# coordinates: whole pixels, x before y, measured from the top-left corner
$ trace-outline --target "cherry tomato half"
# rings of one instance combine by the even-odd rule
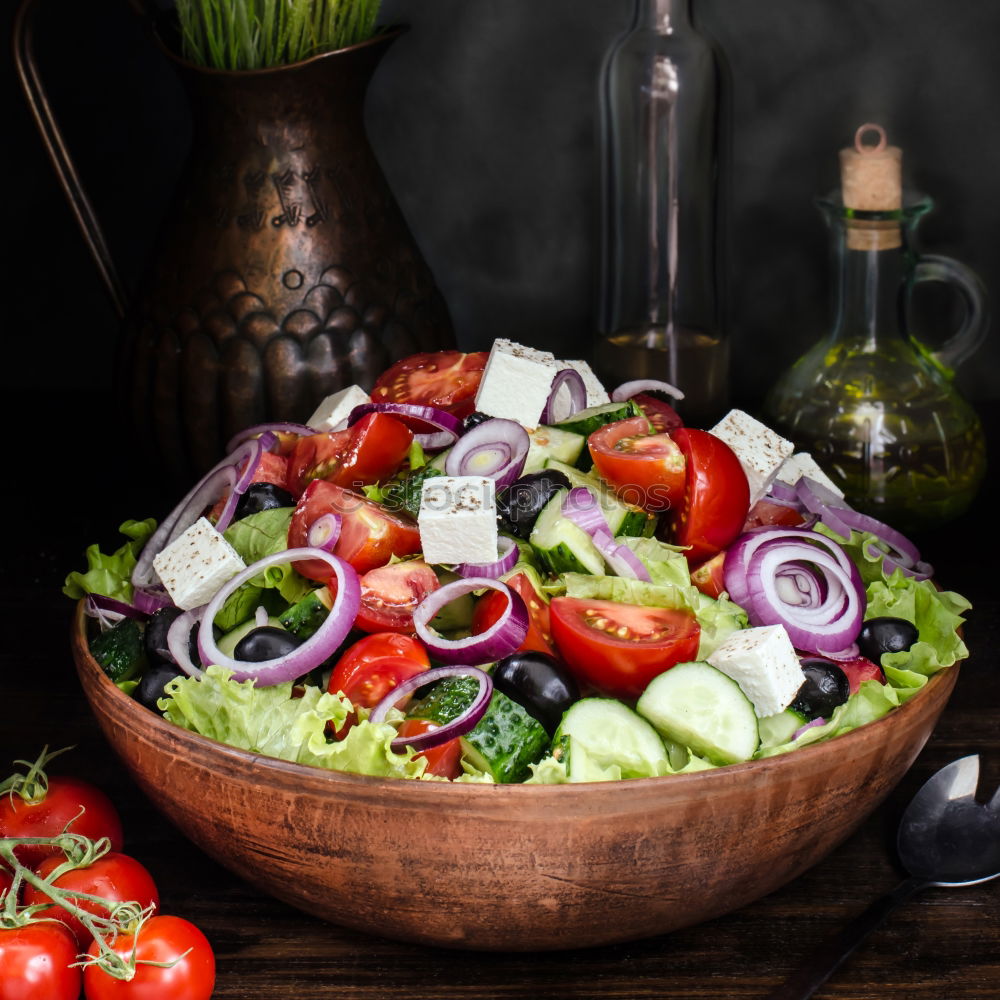
[[[193,924],[179,917],[165,915],[152,917],[142,925],[135,936],[127,934],[119,935],[109,944],[117,954],[127,959],[134,948],[137,961],[135,977],[130,980],[116,980],[94,964],[86,966],[83,977],[86,1000],[210,1000],[215,984],[215,962],[213,950],[202,932]],[[96,958],[98,947],[95,940],[87,953]],[[161,966],[145,963],[170,963]]]
[[[390,632],[383,632],[367,636],[349,647],[340,658],[332,670],[328,686],[329,693],[342,692],[353,704],[369,708],[374,707],[394,687],[406,679],[428,669],[430,665],[428,653],[419,641],[411,637]]]
[[[377,503],[341,487],[321,480],[314,480],[306,488],[299,499],[289,527],[288,539],[289,547],[307,546],[309,528],[318,517],[329,512],[339,513],[342,518],[341,533],[333,553],[344,559],[361,575],[388,563],[393,554],[400,557],[418,553],[421,547],[417,522],[404,512],[391,512]],[[330,567],[319,560],[304,560],[295,563],[295,568],[308,578],[326,583],[333,577]]]
[[[667,433],[682,426],[683,422],[681,418],[670,404],[651,394],[640,393],[631,398],[641,409],[656,433]]]
[[[667,540],[675,544],[688,547],[685,554],[690,565],[698,565],[724,549],[742,532],[749,506],[749,487],[746,476],[736,455],[729,446],[709,432],[690,428],[680,428],[672,433],[673,439],[683,452],[686,460],[686,486],[682,504],[665,523]]]
[[[376,380],[371,396],[374,402],[398,402],[432,406],[463,418],[473,411],[475,398],[489,352],[462,353],[455,350],[413,355],[396,362]]]
[[[528,610],[529,620],[528,631],[517,652],[534,651],[555,655],[552,641],[548,603],[537,592],[526,574],[518,573],[504,582],[521,596]],[[477,602],[473,611],[472,634],[479,635],[492,627],[505,613],[508,601],[505,595],[499,591],[489,589]]]
[[[694,615],[689,611],[628,605],[610,601],[598,601],[559,597],[553,599],[550,605],[552,635],[561,657],[580,680],[614,697],[634,699],[641,694],[650,680],[676,664],[694,659],[698,652],[700,628]]]
[[[145,907],[152,903],[159,907],[159,894],[152,877],[143,865],[130,856],[116,852],[109,852],[86,867],[69,870],[54,880],[54,887],[70,893],[81,893],[96,896],[111,902],[135,901]],[[87,948],[92,939],[91,933],[73,914],[53,903],[43,915],[61,922],[73,933],[82,951]],[[50,902],[49,896],[33,886],[25,884],[23,892],[24,905],[46,904]],[[97,902],[73,896],[72,901],[83,910],[95,915],[106,916],[108,911]],[[42,861],[37,870],[38,875],[46,879],[65,859],[61,857],[53,856]]]
[[[40,921],[23,926],[0,929],[0,1000],[78,1000],[81,986],[81,973],[79,968],[69,967],[76,961],[77,945],[72,935],[61,923]]]
[[[862,683],[869,680],[875,680],[882,684],[886,683],[885,674],[881,667],[869,659],[860,656],[852,659],[835,661],[848,678],[851,694],[856,694]]]
[[[611,485],[624,502],[651,512],[662,511],[676,506],[682,499],[685,487],[685,456],[669,434],[651,433],[648,420],[640,416],[609,424],[592,433],[588,439],[588,447],[599,475]]]
[[[462,773],[461,760],[462,751],[460,739],[456,737],[434,747],[425,750],[415,755],[427,760],[426,773],[452,779],[459,777]],[[438,724],[432,721],[423,719],[406,719],[400,725],[397,731],[399,737],[411,737],[440,728]]]
[[[422,600],[440,586],[437,575],[429,565],[421,560],[406,560],[370,570],[360,578],[361,604],[355,622],[356,627],[367,632],[389,631],[410,634],[414,633],[413,612]]]

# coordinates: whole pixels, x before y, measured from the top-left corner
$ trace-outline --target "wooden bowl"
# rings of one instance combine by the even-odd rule
[[[80,681],[104,734],[143,791],[180,831],[224,866],[265,892],[313,915],[383,937],[447,947],[492,950],[551,950],[607,944],[654,936],[735,910],[777,889],[816,863],[854,831],[899,781],[925,744],[957,680],[957,666],[937,674],[920,693],[882,719],[831,741],[781,756],[699,773],[622,782],[547,786],[486,786],[375,779],[293,764],[234,749],[175,726],[120,692],[88,653],[81,606],[73,625],[72,646]]]

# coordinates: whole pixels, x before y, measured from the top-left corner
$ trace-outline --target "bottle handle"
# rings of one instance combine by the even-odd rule
[[[953,376],[956,368],[976,351],[986,336],[989,320],[988,294],[985,287],[978,275],[965,265],[949,257],[931,254],[919,257],[913,271],[912,285],[924,282],[942,282],[956,289],[965,306],[965,316],[960,326],[944,343],[933,349],[919,342],[921,352],[948,376]]]
[[[56,174],[119,317],[124,318],[127,298],[99,221],[83,186],[52,109],[40,75],[34,52],[34,24],[36,0],[23,0],[15,16],[12,41],[16,70],[27,101]]]

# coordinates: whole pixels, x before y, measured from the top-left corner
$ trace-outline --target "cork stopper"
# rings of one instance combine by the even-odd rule
[[[864,123],[856,130],[853,147],[841,148],[840,159],[842,200],[845,208],[869,212],[890,212],[902,209],[902,153],[899,147],[888,145],[884,127],[873,123]],[[890,249],[901,246],[901,233],[898,220],[865,220],[855,219],[848,224],[847,244],[850,249]],[[873,132],[877,141],[873,144],[864,141]]]

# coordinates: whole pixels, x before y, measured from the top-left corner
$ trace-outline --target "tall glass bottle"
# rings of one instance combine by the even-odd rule
[[[723,277],[719,170],[722,127],[721,61],[712,44],[695,30],[690,17],[690,0],[635,0],[632,25],[607,53],[601,76],[603,218],[602,223],[602,272],[595,365],[606,384],[641,378],[663,379],[679,387],[686,395],[678,407],[689,423],[706,425],[724,412],[728,395],[728,349],[720,284]]]

